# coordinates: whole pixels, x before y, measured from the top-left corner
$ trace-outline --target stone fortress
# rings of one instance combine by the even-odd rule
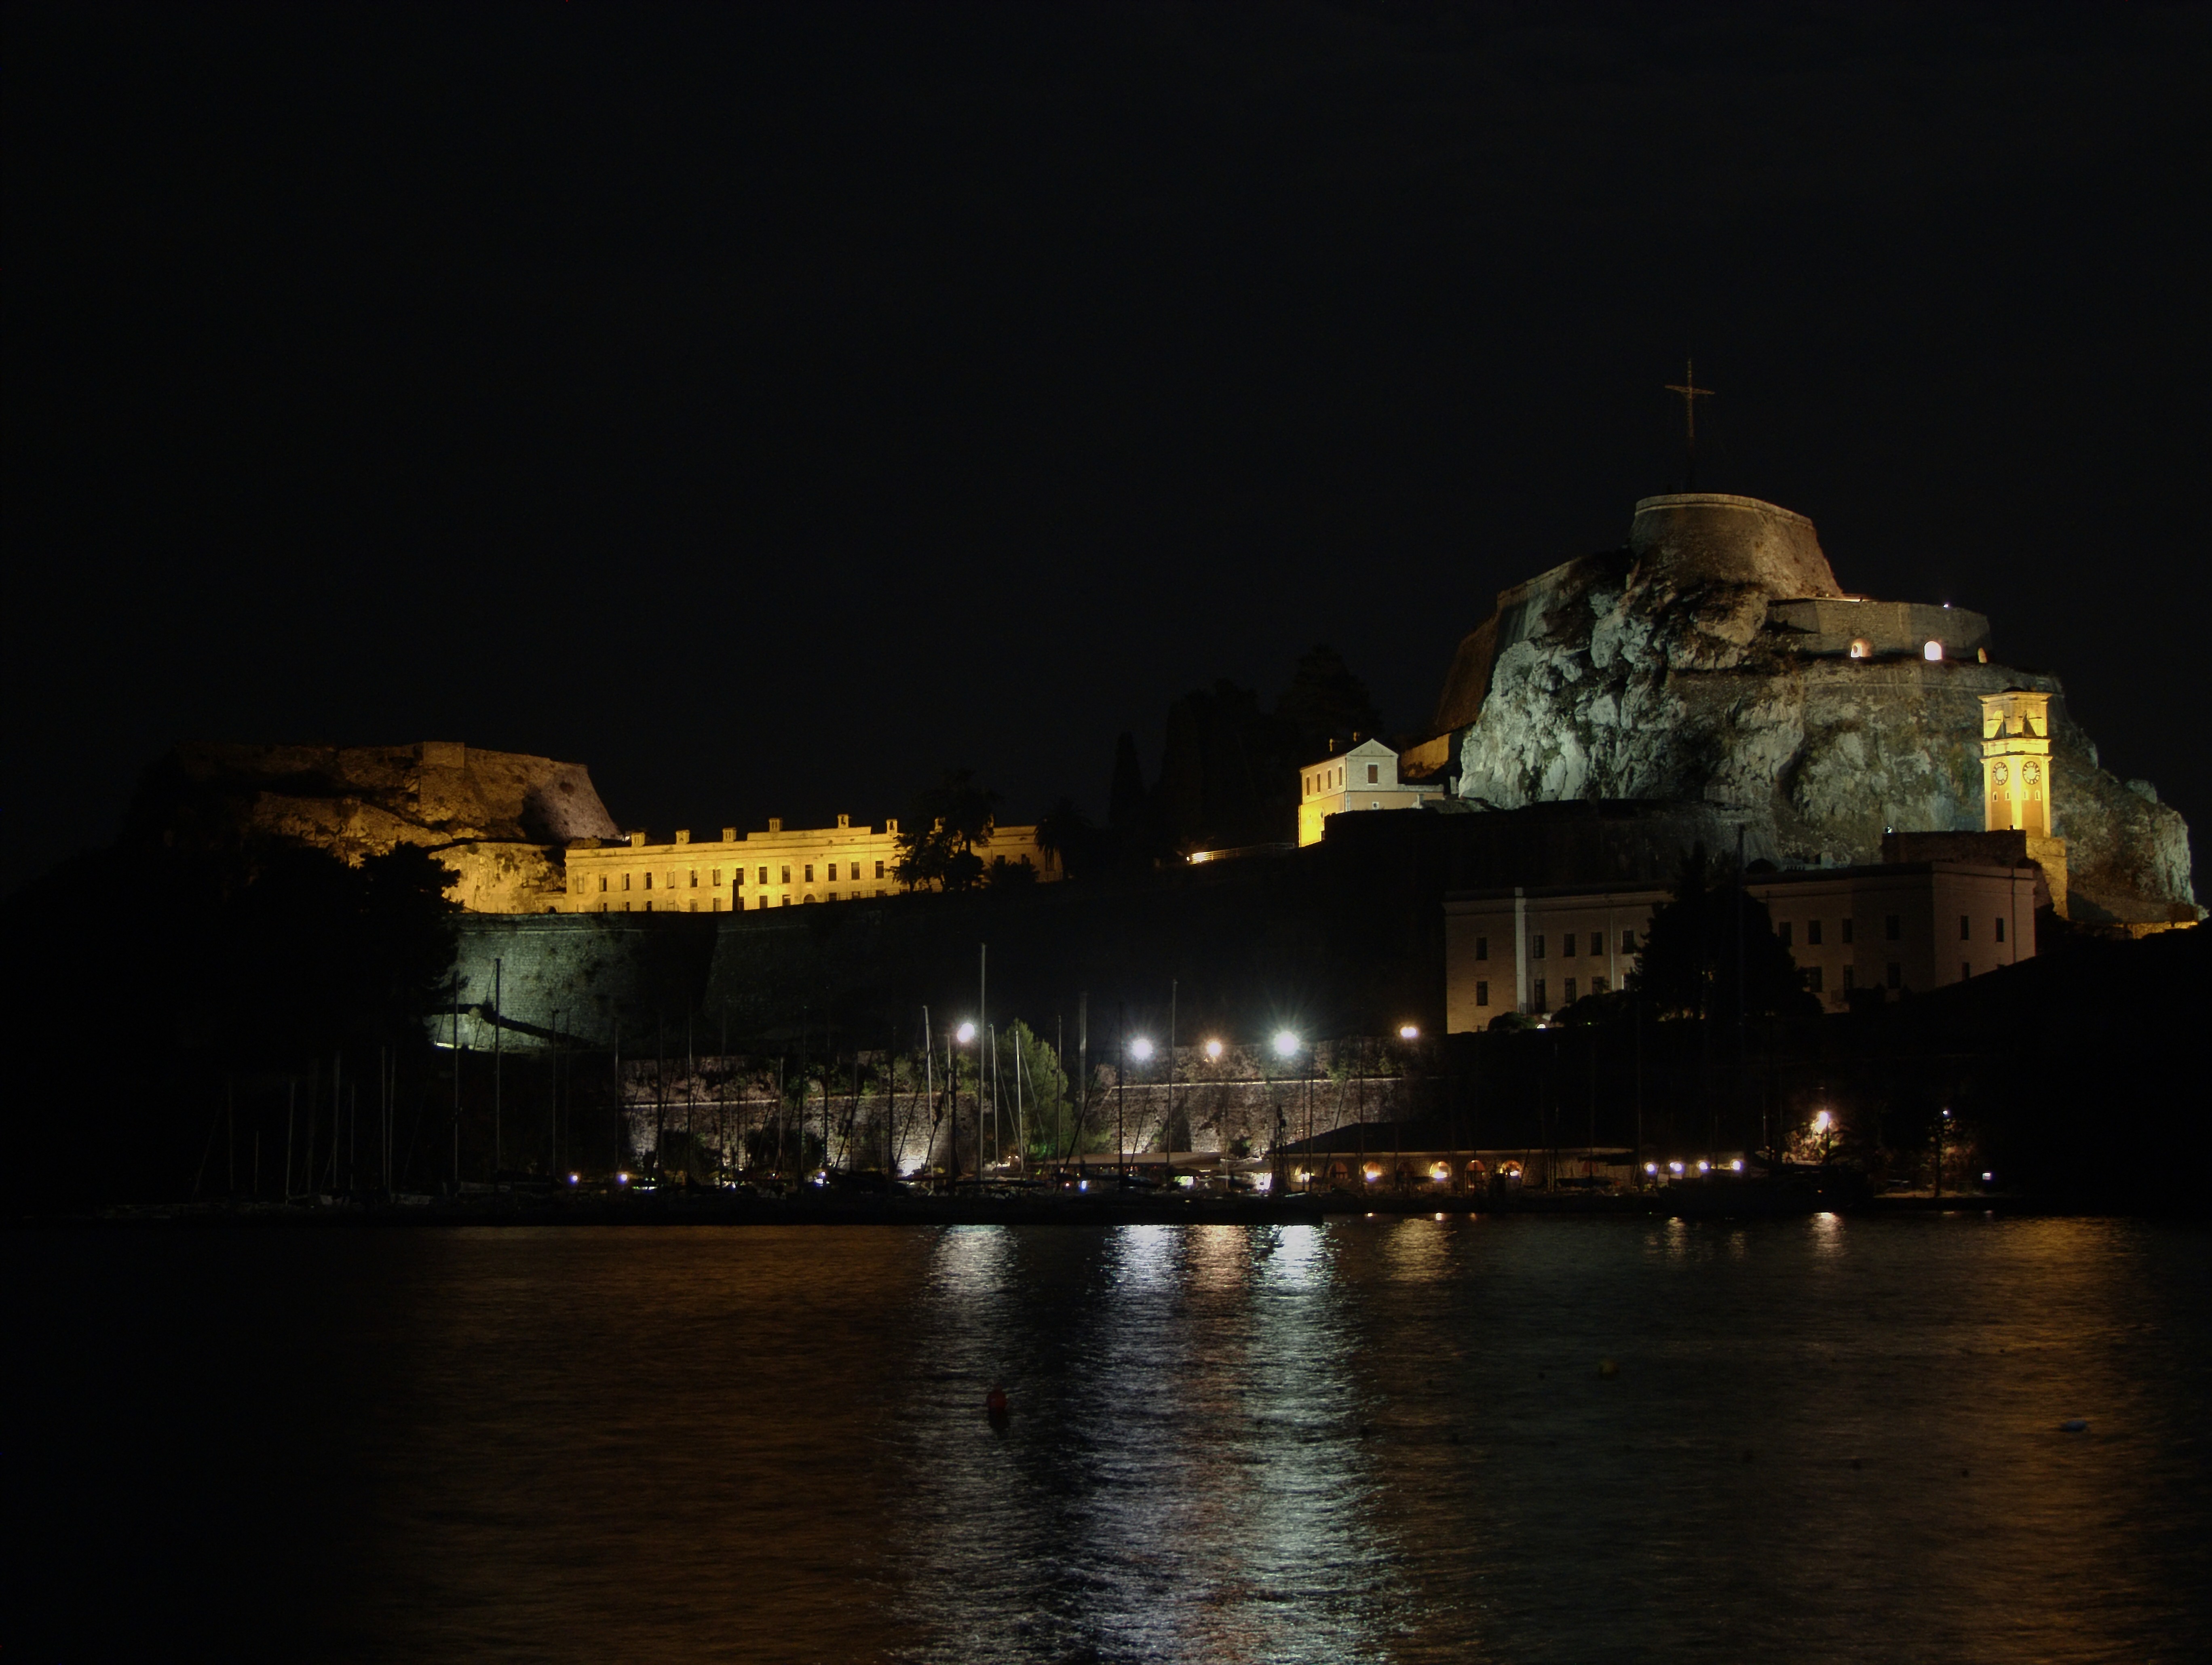
[[[1372,741],[1301,769],[1297,840],[1165,874],[976,896],[920,910],[831,906],[894,890],[895,825],[758,830],[660,842],[617,830],[582,766],[442,742],[381,748],[186,746],[150,770],[134,815],[139,839],[210,843],[254,832],[295,836],[353,859],[404,843],[427,846],[453,869],[464,922],[453,1020],[463,1044],[602,1044],[689,1009],[764,1034],[813,1013],[919,1000],[987,934],[1012,999],[1105,991],[1164,966],[1235,1000],[1296,986],[1323,1033],[1415,1018],[1442,1031],[1484,1026],[1508,1010],[1535,1017],[1620,985],[1678,861],[1698,843],[1724,861],[1741,851],[1812,990],[1838,1010],[1858,990],[1926,990],[2032,956],[2039,910],[2102,930],[2142,933],[2197,922],[2186,826],[2147,783],[2117,780],[2068,713],[2057,679],[2000,663],[1986,618],[1962,608],[1844,594],[1807,518],[1753,499],[1697,493],[1643,500],[1625,548],[1572,560],[1509,590],[1455,652],[1428,737],[1398,754]],[[1030,827],[1003,826],[984,850],[1060,877]]]
[[[396,746],[255,745],[196,742],[182,745],[149,770],[133,804],[126,839],[215,848],[256,836],[295,839],[353,862],[407,845],[428,848],[456,875],[450,893],[469,912],[535,912],[549,906],[564,890],[564,851],[620,837],[582,765],[468,747],[459,742],[428,742]]]
[[[355,862],[406,845],[425,847],[456,875],[448,893],[470,914],[728,911],[881,896],[896,890],[897,820],[878,830],[839,815],[833,828],[790,829],[771,818],[764,832],[722,828],[720,841],[694,841],[688,830],[656,846],[644,830],[619,832],[582,765],[441,741],[392,747],[186,743],[149,771],[132,813],[137,839],[213,846],[253,835],[295,839]],[[983,855],[1030,866],[1040,881],[1063,877],[1058,859],[1038,845],[1034,826],[997,826]]]
[[[1998,662],[1987,619],[1966,608],[1855,596],[1842,590],[1808,518],[1749,497],[1702,493],[1651,497],[1638,503],[1625,548],[1569,561],[1499,594],[1494,612],[1460,644],[1427,738],[1400,760],[1407,777],[1443,781],[1455,808],[1497,812],[1576,799],[1674,803],[1710,812],[1717,829],[1740,828],[1747,858],[1790,869],[1878,864],[1886,833],[2018,832],[2045,875],[2051,899],[2074,922],[2146,928],[2197,921],[2186,826],[2145,781],[2122,782],[2100,766],[2094,742],[2068,717],[2059,680]]]

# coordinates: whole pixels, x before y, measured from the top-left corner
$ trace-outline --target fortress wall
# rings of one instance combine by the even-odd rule
[[[1753,585],[1778,597],[1827,597],[1842,594],[1809,518],[1759,499],[1721,493],[1677,493],[1646,499],[1638,502],[1629,545],[1636,558],[1635,583],[1646,586],[1662,582],[1680,589],[1711,584]]]
[[[1927,603],[1817,599],[1774,602],[1768,608],[1767,625],[1785,631],[1784,645],[1792,653],[1844,657],[1855,639],[1870,641],[1875,654],[1921,657],[1928,639],[1942,641],[1948,658],[1971,659],[1991,645],[1988,618],[1972,610]]]
[[[495,961],[500,962],[501,1010],[508,1050],[534,1051],[562,1037],[567,1044],[599,1048],[649,1044],[655,1019],[673,1013],[677,1022],[697,1003],[714,948],[714,923],[705,916],[466,915],[459,919],[457,960],[462,1044],[485,1050],[492,1048]],[[433,1038],[451,1039],[450,1011],[432,1020]]]
[[[1073,1034],[1079,992],[1089,991],[1094,1037],[1110,1034],[1118,1002],[1164,1038],[1169,979],[1180,978],[1185,1021],[1234,1021],[1255,1034],[1292,1021],[1316,1034],[1380,1032],[1409,1020],[1429,1026],[1442,1017],[1441,863],[1418,851],[1329,857],[1327,845],[1301,858],[1212,864],[1124,881],[1087,881],[994,893],[926,894],[724,914],[467,916],[459,920],[464,1005],[489,1002],[493,957],[505,958],[509,1045],[526,1048],[556,1026],[581,1044],[610,1045],[617,1021],[634,1038],[661,1014],[678,1025],[687,1010],[737,1038],[819,1031],[826,1020],[884,1044],[886,1025],[914,1026],[924,1002],[938,1015],[974,1014],[978,943],[989,943],[990,1010],[995,1020],[1019,1014],[1041,1026],[1063,1014]],[[463,1022],[464,1041],[489,1040],[488,1015]],[[1365,821],[1420,820],[1404,811],[1347,818]]]

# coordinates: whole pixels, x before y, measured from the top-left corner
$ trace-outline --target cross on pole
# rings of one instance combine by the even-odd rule
[[[1680,395],[1684,400],[1686,421],[1686,490],[1695,491],[1695,400],[1699,397],[1715,397],[1715,391],[1695,385],[1693,360],[1686,358],[1686,373],[1684,384],[1666,384],[1665,390]]]

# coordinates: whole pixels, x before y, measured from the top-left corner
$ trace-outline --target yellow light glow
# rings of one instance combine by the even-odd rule
[[[1419,1032],[1417,1026],[1410,1023],[1401,1026],[1399,1032],[1401,1038],[1408,1041],[1419,1038]]]
[[[1923,644],[1923,658],[1929,662],[1941,662],[1944,657],[1944,650],[1941,641],[1931,639]]]
[[[1205,1049],[1206,1056],[1211,1060],[1218,1060],[1222,1057],[1224,1050],[1223,1043],[1218,1039],[1210,1039],[1206,1043]]]

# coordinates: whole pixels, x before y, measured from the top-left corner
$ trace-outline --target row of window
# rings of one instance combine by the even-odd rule
[[[1814,948],[1823,946],[1823,922],[1816,919],[1804,922],[1805,947]],[[1899,941],[1902,936],[1902,920],[1898,914],[1885,915],[1884,926],[1885,941]],[[1775,926],[1779,941],[1784,948],[1794,948],[1794,922],[1782,921]],[[1839,921],[1839,941],[1842,945],[1851,945],[1854,939],[1854,919],[1847,917]],[[1992,917],[1993,941],[2001,944],[2006,941],[2006,918],[2002,916]],[[1973,941],[1971,915],[1960,914],[1959,921],[1959,934],[1960,941]]]
[[[1305,779],[1305,792],[1308,796],[1345,785],[1344,771],[1340,767],[1307,776]],[[1379,763],[1370,763],[1365,766],[1365,782],[1371,785],[1379,784]]]
[[[1804,946],[1814,948],[1824,946],[1824,922],[1819,919],[1804,921]],[[1783,921],[1776,923],[1775,929],[1781,945],[1786,948],[1795,948],[1795,922]],[[1850,946],[1854,941],[1854,919],[1849,916],[1839,921],[1839,943]],[[1887,916],[1886,925],[1889,940],[1896,940],[1901,935],[1901,919],[1899,916]]]
[[[1532,978],[1530,1007],[1534,1011],[1545,1012],[1553,1009],[1547,999],[1547,983],[1543,978]],[[1800,974],[1806,990],[1818,996],[1824,993],[1824,969],[1817,966],[1804,968]],[[1885,987],[1893,990],[1902,989],[1901,964],[1892,960],[1885,966]],[[1578,997],[1578,980],[1571,977],[1562,979],[1561,1008],[1572,1005]],[[1475,1006],[1486,1008],[1491,1002],[1489,981],[1479,979],[1474,984]],[[1840,968],[1840,990],[1847,994],[1855,988],[1854,967],[1846,966]],[[1607,978],[1601,975],[1589,978],[1589,994],[1598,996],[1609,991]],[[1960,962],[1960,980],[1969,980],[1973,974],[1971,962]]]
[[[813,904],[818,901],[834,902],[841,899],[838,892],[826,892],[821,898],[810,893],[796,898],[787,893],[773,900],[766,893],[760,896],[756,905],[756,911],[773,905],[787,906],[795,903]],[[694,900],[683,905],[667,904],[665,911],[698,911],[700,903]],[[600,911],[632,911],[632,903],[624,900],[617,908],[608,903],[601,903]],[[744,898],[738,896],[731,899],[726,911],[744,911]],[[725,911],[725,905],[718,899],[709,899],[708,911]],[[855,889],[849,893],[852,899],[864,899],[869,893]],[[645,901],[640,911],[648,913],[655,911],[655,902]],[[881,897],[888,893],[884,888],[876,888],[873,896]]]
[[[1580,950],[1594,956],[1607,954],[1603,932],[1593,931],[1582,934],[1569,932],[1561,935],[1559,958],[1575,958]],[[1805,948],[1824,947],[1824,921],[1814,919],[1802,922]],[[1786,949],[1795,949],[1796,922],[1781,921],[1775,927],[1780,943]],[[1899,941],[1903,936],[1901,915],[1889,914],[1884,917],[1884,940]],[[1838,922],[1839,944],[1848,946],[1854,944],[1854,919],[1847,916]],[[1530,958],[1540,960],[1547,958],[1547,937],[1540,932],[1530,938]],[[1637,953],[1637,933],[1632,929],[1621,931],[1619,953],[1630,956]],[[2006,917],[1997,915],[1992,918],[1992,940],[2000,944],[2006,941]],[[1474,941],[1474,957],[1478,961],[1490,959],[1489,938],[1479,935]],[[1972,916],[1960,915],[1960,941],[1973,940]]]
[[[1596,930],[1580,935],[1571,931],[1561,935],[1559,958],[1577,958],[1578,943],[1586,941],[1588,955],[1601,956],[1607,953],[1604,933]],[[1620,934],[1619,952],[1624,955],[1633,955],[1638,952],[1636,930],[1625,929]],[[1531,937],[1531,959],[1547,958],[1547,941],[1545,934],[1538,933]],[[1490,957],[1488,938],[1479,935],[1475,939],[1474,959],[1486,961]]]
[[[848,882],[857,882],[864,877],[861,861],[845,862]],[[840,863],[826,863],[825,882],[838,883]],[[710,869],[710,887],[720,887],[725,881],[723,869]],[[679,871],[669,871],[665,888],[684,888]],[[732,886],[742,888],[745,881],[745,869],[732,869]],[[757,869],[757,883],[763,887],[770,883],[770,868],[763,866]],[[793,882],[792,864],[781,866],[781,883],[787,886]],[[804,863],[804,883],[815,883],[816,863]],[[886,875],[886,861],[878,860],[873,863],[873,877],[883,880]],[[700,888],[701,873],[696,869],[688,871],[688,888]],[[600,875],[597,887],[601,893],[610,891],[611,875]],[[619,889],[629,892],[632,887],[632,874],[621,874]],[[654,873],[645,872],[641,889],[654,889]],[[585,892],[587,881],[580,874],[574,887],[578,893]]]
[[[1540,1012],[1553,1010],[1547,998],[1547,981],[1541,978],[1532,979],[1530,1008]],[[1823,967],[1806,967],[1801,973],[1805,989],[1817,996],[1824,992]],[[1578,983],[1576,978],[1563,978],[1560,1007],[1571,1006],[1578,997]],[[1885,985],[1892,990],[1902,988],[1901,964],[1891,960],[1885,967]],[[1490,1006],[1490,985],[1487,979],[1475,982],[1475,1004],[1479,1008]],[[1840,989],[1847,994],[1855,988],[1854,967],[1847,966],[1840,969]],[[1589,994],[1599,996],[1608,991],[1608,980],[1601,975],[1590,978]],[[1960,962],[1960,980],[1969,980],[1972,975],[1972,962]]]
[[[1540,1011],[1551,1009],[1547,1000],[1547,979],[1540,978],[1532,980],[1532,1008]],[[1579,996],[1578,978],[1571,977],[1563,979],[1561,1006],[1572,1005]],[[1475,1005],[1486,1008],[1490,1003],[1490,984],[1486,979],[1475,982]],[[1597,975],[1590,978],[1589,991],[1591,996],[1602,996],[1609,991],[1609,982],[1605,975]]]

